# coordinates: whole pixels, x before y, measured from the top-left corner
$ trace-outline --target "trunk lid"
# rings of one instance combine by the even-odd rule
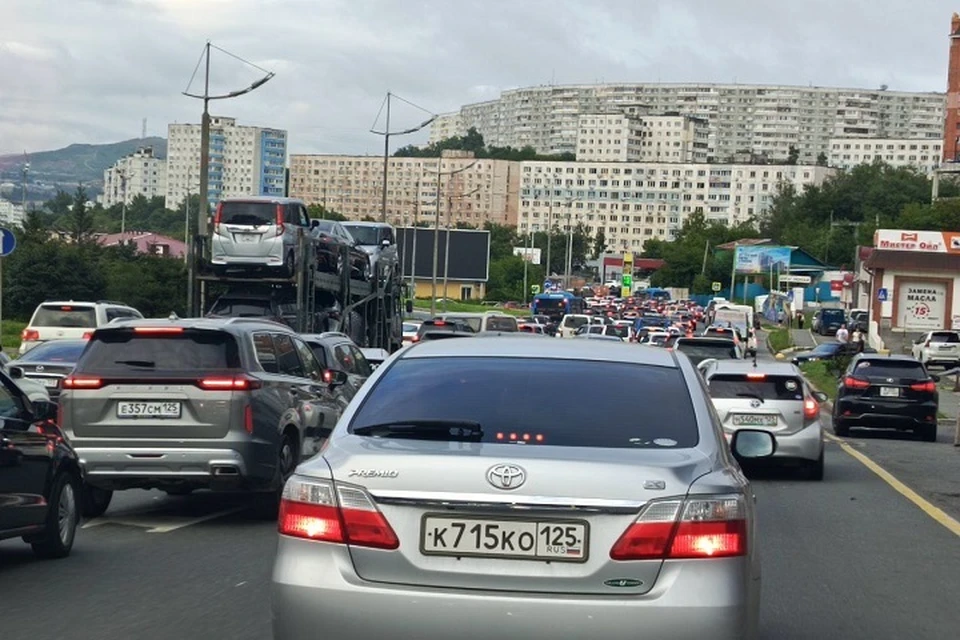
[[[67,339],[74,340],[83,339],[85,335],[95,330],[98,326],[97,315],[95,306],[88,304],[75,304],[71,303],[57,304],[44,303],[38,308],[24,334],[34,330],[36,334],[31,341],[44,341]]]
[[[399,549],[392,552],[353,546],[349,549],[357,574],[365,580],[396,584],[414,584],[441,587],[611,595],[611,588],[604,581],[627,579],[641,582],[631,593],[644,593],[654,586],[663,561],[611,561],[610,551],[637,516],[643,504],[652,499],[685,495],[692,482],[711,468],[708,459],[691,449],[663,450],[609,449],[415,441],[410,447],[389,441],[351,435],[333,442],[324,454],[336,482],[365,488],[401,540]],[[497,488],[506,475],[517,488]],[[521,484],[516,478],[517,468],[524,476]]]
[[[710,395],[726,432],[732,432],[742,428],[754,428],[785,435],[797,432],[805,426],[804,409],[804,386],[796,376],[752,374],[716,374],[709,379]]]

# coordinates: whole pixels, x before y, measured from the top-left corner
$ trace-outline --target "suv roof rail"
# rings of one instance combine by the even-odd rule
[[[119,301],[105,300],[97,300],[96,303],[99,304],[109,304],[128,307],[129,305],[124,302]]]
[[[325,331],[327,332],[322,332],[318,334],[320,338],[333,337],[341,337],[349,339],[349,335],[340,331]]]
[[[289,326],[282,322],[274,319],[263,317],[229,317],[231,318],[225,318],[225,324],[237,324],[248,323],[263,324],[263,323],[274,324],[290,330]],[[224,318],[221,316],[212,316],[213,319]]]

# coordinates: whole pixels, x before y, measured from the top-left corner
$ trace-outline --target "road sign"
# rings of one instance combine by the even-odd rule
[[[721,291],[722,287],[722,283],[720,282],[712,282],[711,288],[713,292],[717,292]]]
[[[10,255],[16,249],[16,238],[13,232],[6,228],[0,228],[0,236],[3,240],[0,240],[0,257],[5,257]]]
[[[889,296],[887,288],[879,288],[877,292],[877,300],[883,302],[887,301]]]
[[[541,292],[541,287],[538,285],[531,285],[531,292],[533,295],[537,295]]]
[[[779,282],[783,283],[804,284],[810,284],[812,280],[810,276],[798,275],[780,275],[779,278]]]
[[[632,276],[628,274],[622,275],[622,287],[629,291],[632,289]]]

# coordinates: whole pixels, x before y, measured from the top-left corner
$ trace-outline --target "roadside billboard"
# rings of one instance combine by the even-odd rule
[[[947,326],[946,321],[946,287],[944,283],[907,281],[900,283],[898,292],[899,298],[897,326],[907,329],[924,331],[941,329]]]
[[[740,274],[768,274],[772,269],[782,273],[789,270],[792,248],[784,246],[737,246],[735,252],[735,273]]]
[[[541,265],[541,254],[542,250],[540,248],[524,247],[513,247],[513,255],[521,257],[532,264],[537,265]]]

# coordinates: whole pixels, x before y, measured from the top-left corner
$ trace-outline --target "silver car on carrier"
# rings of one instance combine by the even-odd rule
[[[516,336],[421,343],[400,351],[374,373],[350,404],[319,455],[299,466],[284,488],[279,519],[279,545],[273,573],[273,629],[276,640],[397,637],[434,640],[491,638],[619,640],[632,634],[661,639],[749,639],[755,636],[759,608],[760,574],[753,491],[733,456],[771,456],[777,444],[769,432],[741,430],[728,448],[701,378],[688,360],[667,350],[634,348],[590,340],[557,341],[545,350],[542,337]],[[602,412],[582,400],[583,380],[602,380],[608,393]]]

